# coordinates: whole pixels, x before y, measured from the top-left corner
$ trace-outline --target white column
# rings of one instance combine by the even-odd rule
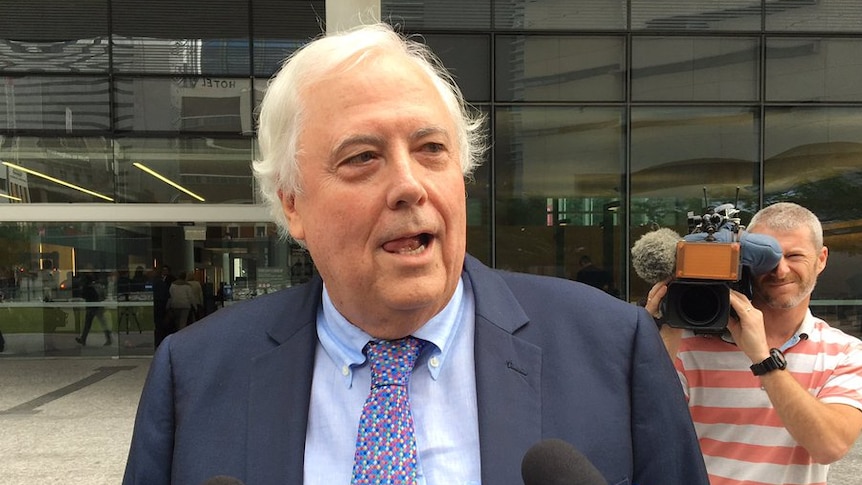
[[[327,33],[343,30],[357,25],[371,23],[375,22],[380,20],[380,0],[326,0],[326,29]]]

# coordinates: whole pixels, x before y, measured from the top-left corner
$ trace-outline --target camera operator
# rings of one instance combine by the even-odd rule
[[[660,329],[668,351],[674,360],[686,394],[712,484],[762,483],[767,484],[826,484],[829,464],[841,459],[852,447],[862,427],[862,341],[828,325],[825,321],[812,315],[808,305],[818,276],[826,266],[828,250],[823,244],[822,225],[808,209],[792,203],[777,203],[761,210],[752,219],[748,227],[749,232],[770,235],[779,242],[784,256],[772,272],[753,277],[753,300],[736,291],[730,291],[731,316],[725,334],[699,334],[665,325]],[[661,300],[667,293],[667,280],[656,283],[649,292],[645,308],[653,315],[658,317]]]

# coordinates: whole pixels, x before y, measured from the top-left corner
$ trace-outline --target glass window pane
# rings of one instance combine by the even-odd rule
[[[115,54],[114,69],[119,72],[130,73],[228,75],[246,75],[250,74],[248,5],[246,1],[220,0],[187,0],[183,2],[164,0],[151,0],[144,2],[133,0],[112,0],[112,41]]]
[[[194,227],[165,224],[63,221],[42,223],[17,222],[0,224],[0,314],[6,354],[18,357],[99,357],[151,355],[154,350],[154,325],[160,313],[156,311],[159,303],[154,296],[162,265],[167,265],[173,277],[186,272],[186,278],[200,283],[204,298],[197,312],[203,316],[240,301],[307,281],[316,271],[306,251],[280,239],[272,223],[197,223]],[[98,308],[101,318],[94,314],[86,345],[82,346],[74,338],[80,338],[89,312]],[[101,301],[87,301],[84,294],[85,283],[97,288]]]
[[[0,129],[17,130],[54,130],[68,133],[86,131],[103,131],[110,129],[110,113],[109,82],[107,77],[81,76],[23,76],[17,77],[7,76],[4,83],[0,85]]]
[[[767,39],[766,64],[766,93],[768,101],[862,101],[862,40],[841,38],[806,38],[776,39]]]
[[[676,30],[699,31],[760,31],[762,15],[761,0],[631,0],[632,30]]]
[[[400,26],[403,30],[417,32],[437,29],[450,30],[484,30],[490,27],[491,0],[382,0],[380,4],[381,18],[395,25]]]
[[[494,3],[494,24],[497,29],[577,30],[610,30],[625,29],[627,21],[627,8],[625,0],[586,0],[570,1],[548,0],[515,0]]]
[[[60,138],[46,137],[0,137],[0,203],[19,203],[114,202],[114,182],[110,141],[100,137],[64,137]]]
[[[99,72],[109,72],[109,59],[107,42],[105,38],[100,38],[78,39],[60,42],[45,41],[41,42],[10,39],[0,39],[0,70],[7,72],[36,72],[41,73],[52,72],[90,73]]]
[[[767,108],[765,122],[765,137],[764,192],[766,204],[781,201],[792,201],[807,207],[819,217],[823,225],[825,245],[829,248],[828,266],[818,279],[812,298],[812,310],[819,316],[830,319],[830,324],[848,324],[852,332],[858,331],[859,302],[862,298],[862,254],[859,250],[862,245],[862,208],[859,203],[862,186],[862,118],[858,108],[796,108]]]
[[[796,108],[769,108],[766,113],[765,124],[765,161],[764,172],[765,196],[768,201],[793,200],[807,207],[817,214],[823,222],[841,220],[862,220],[862,207],[859,203],[859,195],[862,191],[862,116],[857,108]]]
[[[496,64],[495,68],[496,96],[498,101],[622,101],[624,90],[625,42],[622,37],[508,36],[498,36],[496,42]]]
[[[254,198],[251,169],[252,139],[215,139],[211,138],[163,139],[122,138],[117,141],[116,157],[119,185],[118,202],[139,203],[252,203]]]
[[[635,225],[655,224],[672,227],[683,234],[687,232],[687,211],[698,213],[704,209],[704,189],[711,205],[736,202],[738,188],[739,210],[752,211],[758,199],[758,125],[755,108],[692,108],[646,107],[632,109],[631,185],[632,195],[632,219]]]
[[[452,75],[467,100],[471,102],[490,102],[490,58],[489,37],[485,35],[457,35],[429,34],[423,36],[425,42],[439,58]]]
[[[145,131],[222,132],[241,134],[253,132],[251,113],[251,81],[246,78],[206,77],[148,78],[117,78],[116,83],[116,122],[118,130]]]
[[[758,85],[759,39],[738,37],[727,38],[687,37],[633,37],[632,42],[632,100],[637,101],[755,101],[758,96]]]
[[[108,29],[108,9],[106,0],[77,0],[73,2],[54,1],[50,2],[3,2],[0,15],[0,70],[22,72],[107,72],[109,66],[107,41]]]
[[[858,22],[862,14],[862,4],[857,0],[808,0],[804,1],[766,0],[766,31],[799,32],[803,31],[854,32],[862,31],[862,23]]]
[[[617,108],[584,107],[562,108],[515,107],[497,109],[494,149],[496,201],[496,232],[495,241],[498,267],[533,273],[555,275],[574,279],[581,256],[588,254],[595,264],[613,272],[615,283],[621,281],[618,268],[620,251],[620,202],[624,196],[622,182],[624,152],[623,147],[622,122],[624,110]]]
[[[491,238],[493,223],[491,216],[491,190],[492,182],[491,177],[490,152],[486,152],[484,161],[474,172],[472,180],[468,180],[466,185],[467,197],[467,252],[488,265],[493,265],[491,248],[492,242]],[[488,116],[487,107],[481,107],[482,111]]]
[[[632,109],[631,154],[631,217],[630,240],[635,241],[656,227],[667,227],[682,235],[689,233],[688,212],[702,216],[706,207],[733,202],[741,211],[740,216],[746,224],[757,208],[759,179],[758,174],[758,119],[754,108],[731,108],[646,107]],[[636,297],[646,295],[651,285],[634,275],[630,282],[630,294]]]
[[[254,75],[269,78],[276,72],[284,59],[310,40],[320,35],[324,28],[321,20],[326,18],[326,1],[322,0],[293,1],[275,0],[254,0],[252,3],[254,55]]]

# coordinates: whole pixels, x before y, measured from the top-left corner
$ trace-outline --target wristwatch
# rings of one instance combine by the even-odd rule
[[[761,362],[750,366],[751,370],[755,376],[761,376],[775,370],[784,370],[788,366],[784,355],[781,350],[773,347],[770,351],[770,356]]]

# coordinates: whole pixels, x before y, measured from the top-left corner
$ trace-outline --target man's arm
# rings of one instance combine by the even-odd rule
[[[761,376],[761,382],[781,420],[785,427],[798,444],[806,449],[815,461],[822,464],[832,463],[844,457],[852,447],[862,430],[862,412],[854,407],[843,404],[827,404],[820,401],[803,388],[789,371],[774,371]]]
[[[632,426],[635,455],[635,483],[642,484],[682,485],[709,484],[703,458],[682,388],[676,371],[671,362],[666,356],[661,341],[656,335],[654,323],[640,310],[633,352],[632,394],[634,398],[632,406],[633,420]]]
[[[836,461],[844,456],[852,447],[862,430],[862,412],[848,405],[823,403],[809,393],[787,370],[776,370],[760,376],[761,383],[784,426],[800,446],[804,447],[816,462],[826,464]],[[762,314],[759,310],[750,306],[748,299],[740,293],[732,291],[729,299],[739,318],[729,321],[728,328],[738,347],[748,356],[752,363],[758,363],[769,357],[769,351]]]
[[[139,404],[127,463],[122,485],[170,485],[173,450],[174,426],[173,387],[169,351],[171,340],[170,335],[158,347],[152,361]]]

